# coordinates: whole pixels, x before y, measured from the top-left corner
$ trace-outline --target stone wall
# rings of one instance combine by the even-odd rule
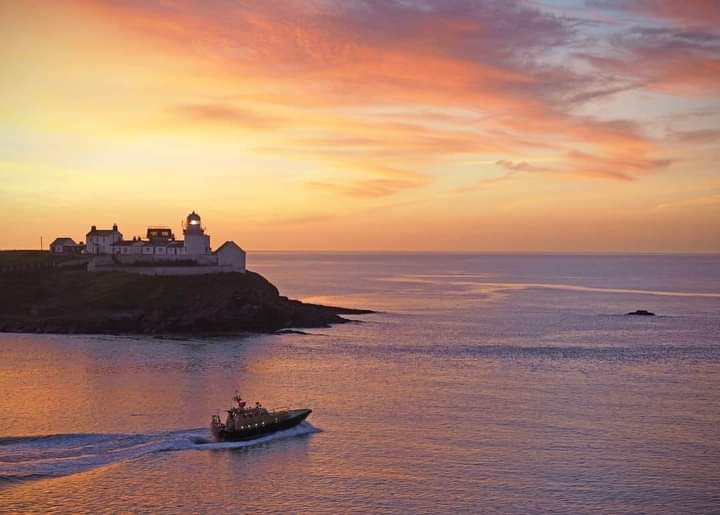
[[[198,256],[182,256],[175,260],[158,258],[152,259],[138,255],[102,255],[91,258],[87,267],[88,272],[122,272],[146,275],[196,275],[231,272],[245,273],[245,264],[243,258],[242,263],[230,262],[219,263],[218,257],[214,255]],[[179,263],[192,260],[195,264]]]
[[[162,265],[164,263],[180,261],[182,262],[191,261],[198,265],[209,266],[215,266],[219,264],[217,256],[211,255],[197,255],[177,254],[173,255],[133,254],[116,254],[111,257],[111,262],[117,265],[141,265],[146,263],[150,266]]]
[[[128,266],[110,265],[108,266],[100,266],[88,267],[88,271],[95,272],[121,272],[145,275],[164,276],[184,276],[222,273],[237,272],[243,273],[246,271],[226,266],[170,266],[166,267],[160,266]]]

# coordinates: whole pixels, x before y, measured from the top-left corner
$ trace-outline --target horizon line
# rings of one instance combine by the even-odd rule
[[[462,250],[458,249],[444,250],[418,249],[397,250],[383,249],[359,250],[335,249],[243,249],[250,253],[303,253],[307,254],[316,253],[354,254],[450,254],[483,255],[487,254],[498,255],[677,255],[689,255],[720,256],[720,250],[673,250],[669,251],[657,250]],[[49,249],[9,248],[0,248],[0,252],[49,252]]]

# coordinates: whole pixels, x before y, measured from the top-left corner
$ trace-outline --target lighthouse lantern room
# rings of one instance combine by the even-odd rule
[[[210,248],[210,236],[206,235],[201,223],[201,216],[194,211],[186,217],[186,221],[183,228],[184,238],[184,246],[187,255],[206,255],[211,253]]]

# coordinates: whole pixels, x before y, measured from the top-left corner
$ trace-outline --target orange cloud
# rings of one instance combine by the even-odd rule
[[[698,130],[682,131],[678,131],[673,135],[673,139],[684,143],[697,144],[720,143],[720,129],[696,129]]]
[[[263,114],[253,110],[245,109],[241,109],[230,105],[217,103],[210,104],[195,104],[181,105],[173,107],[168,110],[170,114],[184,122],[211,123],[217,123],[255,129],[271,129],[286,125],[286,120],[272,115]]]
[[[264,131],[288,129],[281,139],[256,148],[335,160],[364,152],[369,159],[441,159],[460,154],[512,154],[525,146],[547,146],[550,133],[561,139],[561,147],[588,146],[599,156],[621,153],[653,154],[661,151],[631,123],[600,121],[572,113],[578,103],[623,90],[623,86],[607,87],[566,67],[537,63],[532,58],[567,41],[572,32],[562,20],[521,5],[497,4],[491,8],[471,2],[431,3],[429,10],[402,3],[371,3],[365,9],[348,4],[260,3],[226,5],[79,1],[85,10],[155,44],[159,49],[187,59],[229,85],[254,84],[248,99],[256,105],[272,106],[273,114],[238,107],[226,100],[184,104],[170,109],[187,123],[235,125],[241,128]],[[360,109],[398,105],[437,109],[461,109],[475,116],[450,129],[437,117],[422,127],[409,121],[392,123],[372,116],[343,112],[345,108]],[[394,191],[399,186],[373,183],[367,192]],[[312,131],[323,134],[297,137],[296,133]]]
[[[413,189],[428,185],[430,181],[429,177],[421,173],[374,164],[366,161],[341,161],[337,163],[337,167],[343,170],[344,174],[349,176],[360,174],[373,176],[373,179],[347,179],[340,181],[309,181],[305,183],[306,187],[317,190],[336,193],[353,197],[368,198],[389,196],[407,189]]]
[[[551,171],[551,169],[547,167],[540,167],[529,163],[525,161],[514,162],[509,160],[498,160],[495,164],[500,167],[511,172],[536,172],[534,173]]]
[[[654,159],[625,154],[609,155],[596,155],[575,151],[568,153],[568,163],[566,171],[586,175],[621,180],[632,180],[642,175],[658,169],[666,167],[672,163],[670,159]]]
[[[653,159],[624,154],[606,155],[592,154],[576,151],[566,153],[560,165],[550,166],[537,166],[524,161],[499,160],[495,164],[510,173],[522,172],[533,173],[549,173],[565,175],[572,175],[628,181],[636,179],[644,174],[666,167],[672,163],[670,159]]]

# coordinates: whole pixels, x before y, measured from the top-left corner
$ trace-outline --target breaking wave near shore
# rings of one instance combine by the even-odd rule
[[[22,437],[0,437],[0,488],[18,481],[65,476],[125,461],[135,460],[154,453],[193,450],[216,450],[245,448],[268,442],[320,432],[307,421],[295,427],[248,441],[219,443],[212,440],[207,429],[203,428],[166,432],[139,434],[92,433],[43,435]]]

